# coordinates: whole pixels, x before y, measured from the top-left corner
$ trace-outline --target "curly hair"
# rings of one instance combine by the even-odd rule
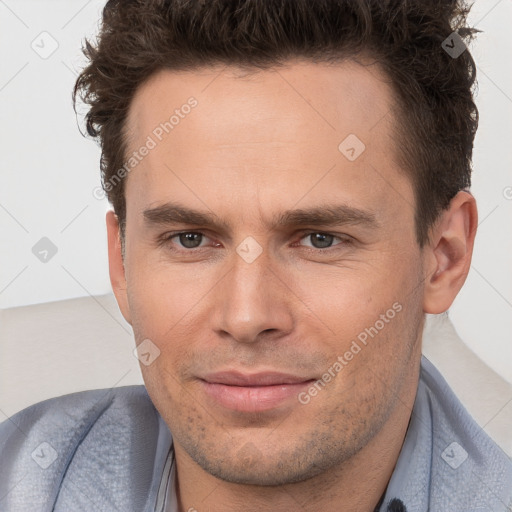
[[[77,79],[73,93],[75,111],[78,97],[89,107],[85,118],[87,134],[99,140],[102,151],[100,163],[103,187],[120,222],[123,240],[126,209],[123,178],[113,188],[111,180],[123,166],[126,156],[126,121],[133,95],[147,79],[160,70],[191,70],[214,64],[227,64],[255,70],[285,65],[290,59],[301,58],[316,62],[335,62],[364,53],[377,60],[389,77],[396,97],[394,138],[400,166],[411,180],[414,189],[416,238],[421,248],[427,242],[430,228],[457,192],[470,186],[473,142],[478,123],[478,112],[473,99],[476,66],[465,43],[471,41],[476,30],[467,26],[468,5],[460,0],[109,0],[104,8],[100,29],[96,42],[86,41],[82,49],[89,62]],[[454,39],[463,51],[457,56],[447,50],[455,45]]]

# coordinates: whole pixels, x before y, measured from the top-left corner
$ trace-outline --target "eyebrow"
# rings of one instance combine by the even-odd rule
[[[295,209],[282,212],[275,216],[270,222],[269,228],[274,229],[286,227],[306,225],[315,226],[363,225],[365,227],[375,229],[381,226],[374,212],[341,204],[339,205],[327,205],[305,209]],[[169,202],[162,205],[144,210],[142,214],[147,225],[155,225],[184,224],[194,226],[201,226],[223,231],[229,231],[230,225],[211,212],[205,212],[185,207],[179,204]]]

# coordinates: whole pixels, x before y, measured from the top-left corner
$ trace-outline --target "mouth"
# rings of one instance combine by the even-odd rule
[[[286,404],[297,402],[298,393],[316,380],[308,377],[302,377],[284,373],[268,372],[248,374],[230,371],[209,374],[200,379],[205,394],[216,403],[225,408],[241,412],[261,412],[275,409]]]

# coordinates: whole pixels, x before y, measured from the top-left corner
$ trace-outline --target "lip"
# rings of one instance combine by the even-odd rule
[[[296,401],[298,395],[302,389],[310,384],[314,379],[307,377],[302,377],[284,373],[272,372],[264,372],[252,374],[246,374],[234,371],[225,371],[206,375],[200,379],[203,389],[207,396],[225,408],[242,412],[259,412],[271,410],[290,402]]]
[[[251,387],[280,385],[291,384],[295,384],[312,380],[312,377],[302,377],[291,374],[276,372],[263,372],[248,374],[236,371],[224,371],[207,374],[201,379],[207,382],[226,385]]]

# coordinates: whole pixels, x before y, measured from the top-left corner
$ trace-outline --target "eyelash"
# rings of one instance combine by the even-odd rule
[[[331,250],[335,250],[338,245],[343,246],[351,245],[353,243],[353,239],[347,235],[338,235],[321,231],[312,231],[302,232],[299,241],[313,234],[319,234],[333,237],[334,238],[340,240],[340,243],[330,247],[323,248],[323,249],[314,247],[302,246],[305,249],[309,251],[326,253]],[[181,232],[167,233],[161,236],[159,240],[159,245],[164,245],[169,246],[174,238],[184,234],[194,234],[201,235],[206,238],[210,238],[205,233],[198,231],[179,231]],[[206,248],[204,247],[198,247],[190,249],[186,248],[172,249],[178,252],[194,253],[193,252]]]

